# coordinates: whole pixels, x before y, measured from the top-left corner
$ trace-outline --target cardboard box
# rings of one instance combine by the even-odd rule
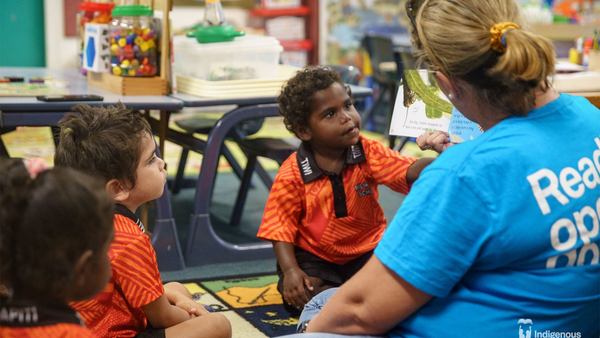
[[[85,27],[84,39],[83,60],[82,67],[90,71],[97,72],[108,72],[110,69],[110,37],[108,25],[106,24],[87,23]]]

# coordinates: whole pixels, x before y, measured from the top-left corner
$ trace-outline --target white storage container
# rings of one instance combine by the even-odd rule
[[[175,74],[210,81],[277,78],[280,55],[283,49],[277,39],[268,36],[247,35],[238,37],[229,42],[206,43],[202,44],[197,42],[196,38],[189,38],[185,36],[175,36],[173,44],[175,63]]]

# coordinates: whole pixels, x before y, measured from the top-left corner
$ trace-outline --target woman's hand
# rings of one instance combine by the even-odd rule
[[[304,307],[304,305],[310,301],[310,293],[306,290],[313,290],[313,286],[305,272],[298,267],[294,267],[284,272],[284,282],[283,280],[284,292],[283,297],[285,302],[300,310]]]
[[[428,132],[420,135],[416,140],[417,144],[421,150],[433,150],[439,153],[441,153],[454,144],[450,142],[449,136],[448,132],[438,131],[436,132]]]

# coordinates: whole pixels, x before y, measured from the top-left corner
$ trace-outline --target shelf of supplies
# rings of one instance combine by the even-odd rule
[[[298,50],[305,50],[309,51],[313,49],[313,44],[311,40],[279,40],[280,44],[286,51],[293,50],[297,51]]]
[[[596,25],[590,24],[586,25],[570,24],[538,24],[532,26],[534,32],[538,34],[546,37],[552,40],[558,40],[562,41],[569,40],[575,40],[579,36],[585,37],[588,36],[593,36],[595,29],[600,29],[600,25]]]
[[[255,8],[250,10],[250,14],[254,16],[263,17],[291,16],[307,16],[310,12],[309,7],[305,6],[299,6],[301,7],[291,8],[271,9],[259,8]]]

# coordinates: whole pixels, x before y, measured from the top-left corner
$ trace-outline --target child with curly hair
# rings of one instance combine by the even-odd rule
[[[324,290],[341,285],[359,270],[371,256],[387,225],[383,210],[378,202],[378,185],[383,184],[400,193],[407,194],[420,173],[433,159],[429,158],[417,159],[402,156],[376,141],[370,140],[360,135],[361,119],[354,106],[350,89],[342,81],[338,73],[325,67],[304,68],[286,83],[278,99],[280,111],[287,129],[303,141],[297,152],[290,156],[280,167],[269,196],[261,225],[258,234],[259,238],[272,241],[278,263],[277,269],[279,277],[278,290],[282,294],[286,308],[295,315],[315,295]]]

